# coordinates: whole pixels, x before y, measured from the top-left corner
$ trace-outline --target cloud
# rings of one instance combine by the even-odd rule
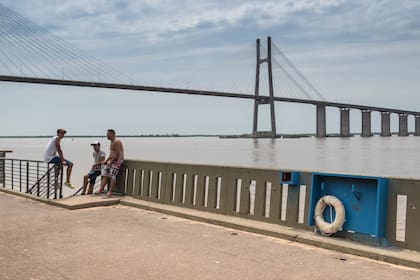
[[[167,42],[191,41],[196,39],[209,41],[210,37],[221,38],[229,44],[240,36],[245,37],[249,34],[256,36],[262,33],[277,36],[295,45],[328,41],[335,42],[394,41],[420,38],[420,25],[418,18],[420,11],[420,2],[405,0],[400,1],[386,0],[381,1],[343,0],[286,0],[282,1],[230,0],[213,1],[207,0],[198,1],[194,0],[177,1],[173,0],[145,0],[141,1],[127,0],[84,0],[62,1],[48,0],[38,1],[20,0],[22,1],[5,0],[1,2],[65,39],[77,43],[80,48],[100,48],[129,41],[140,48],[145,45],[157,45]]]
[[[352,97],[355,102],[371,99],[373,105],[380,102],[387,106],[418,108],[418,69],[420,53],[418,46],[420,42],[420,2],[407,0],[382,0],[375,1],[353,0],[270,0],[263,1],[251,0],[178,0],[76,0],[68,1],[46,0],[0,0],[4,4],[50,31],[124,73],[130,73],[130,78],[148,85],[175,82],[189,83],[187,87],[220,89],[241,88],[253,90],[255,75],[255,39],[270,35],[314,85],[329,99],[335,96]],[[70,77],[71,71],[60,65],[60,72]],[[177,107],[187,108],[180,103]],[[179,109],[170,112],[175,115]],[[88,79],[89,75],[79,74]],[[240,111],[231,114],[241,115]]]
[[[400,1],[325,0],[243,1],[237,0],[203,1],[189,0],[182,1],[159,0],[128,1],[90,0],[57,1],[53,0],[34,1],[24,0],[18,1],[5,0],[1,2],[79,47],[135,76],[137,71],[142,74],[151,68],[178,69],[183,66],[190,69],[199,60],[205,61],[214,60],[220,54],[232,55],[231,61],[224,64],[233,63],[233,54],[239,53],[244,42],[250,42],[249,48],[254,47],[254,38],[272,34],[274,41],[283,43],[280,48],[289,49],[289,54],[313,73],[320,70],[315,63],[326,63],[330,66],[348,71],[359,67],[363,59],[374,65],[380,60],[388,56],[398,59],[399,54],[417,56],[416,46],[420,39],[420,31],[418,17],[420,13],[420,2],[404,0]],[[346,62],[338,66],[334,61]]]
[[[115,1],[95,0],[85,1],[79,0],[58,2],[50,0],[40,1],[2,1],[7,5],[44,26],[52,28],[58,33],[68,37],[75,37],[86,36],[86,30],[91,37],[101,36],[105,34],[140,34],[148,41],[153,42],[193,29],[213,29],[226,28],[238,26],[246,22],[250,25],[262,27],[272,26],[287,21],[290,17],[303,12],[318,14],[323,13],[330,8],[338,6],[342,1],[332,0],[264,1],[195,1],[191,0],[183,1],[171,1],[167,0],[151,1]]]

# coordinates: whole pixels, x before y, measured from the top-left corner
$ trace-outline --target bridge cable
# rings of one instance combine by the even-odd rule
[[[117,75],[119,80],[126,80],[127,76],[116,70],[93,58],[64,40],[46,31],[31,21],[10,9],[1,4],[0,5],[0,11],[2,7],[4,11],[8,11],[8,16],[26,25],[27,30],[36,31],[55,46],[62,47],[61,53],[62,51],[68,59],[69,55],[73,58],[77,59],[76,61],[81,59],[82,63],[89,68],[93,69],[92,72],[97,73],[102,73],[112,78],[116,78]],[[104,69],[104,65],[109,71]],[[52,49],[47,45],[49,50]],[[96,68],[100,68],[98,72]],[[62,59],[62,56],[59,57]]]
[[[21,66],[21,67],[17,66],[9,56],[2,50],[2,51],[7,58],[11,61],[11,63],[15,65],[19,73],[19,68],[20,70],[20,71],[23,75],[22,68],[22,64],[26,68],[35,76],[36,76],[36,73],[30,68],[32,67],[27,66],[20,58],[15,56],[12,52],[8,54],[10,54],[15,60],[18,60]],[[0,37],[0,40],[5,41],[4,38]],[[6,43],[7,45],[7,40]]]
[[[8,61],[15,66],[17,70],[17,72],[19,72],[19,68],[20,69],[18,65],[16,65],[12,59],[6,54],[8,53],[6,53],[1,49],[3,48],[0,48],[0,52],[8,59],[6,60],[10,60]]]
[[[275,59],[272,55],[272,72],[273,80],[274,94],[275,96],[277,91],[282,96],[300,98],[298,93],[293,89],[295,87],[289,88],[288,84],[290,81],[284,79],[284,74],[278,75],[276,66]],[[268,91],[268,70],[265,64],[261,64],[260,69],[260,79],[263,84],[263,90]],[[263,59],[268,56],[268,51],[266,47],[262,44],[260,44],[260,52]],[[280,81],[282,86],[277,86]]]
[[[6,68],[9,73],[11,72],[7,64],[1,59],[0,60],[1,64]]]
[[[50,44],[48,44],[42,43],[41,47],[38,48],[41,49],[48,49],[52,51],[50,52],[55,52],[55,50],[50,48]],[[26,30],[24,26],[23,29],[19,27],[20,30],[26,33],[33,34],[27,28]],[[64,60],[62,55],[57,54],[54,58],[53,60],[57,60],[57,58]],[[80,67],[76,64],[74,64],[75,66],[80,68],[80,69],[85,71],[86,69],[82,67]],[[19,22],[14,21],[14,25],[15,23],[19,24]],[[40,45],[36,43],[37,47],[38,46]],[[69,62],[72,62],[72,60],[69,60]]]
[[[288,58],[280,49],[275,43],[272,43],[273,48],[277,53],[281,55],[281,56],[286,62],[296,73],[315,93],[321,100],[325,101],[325,99],[324,97],[313,85],[303,74]]]
[[[97,66],[91,64],[86,62],[78,56],[78,53],[74,54],[66,50],[65,51],[61,50],[60,54],[56,49],[50,46],[57,45],[57,41],[47,37],[42,39],[40,49],[47,49],[51,52],[55,54],[58,58],[64,61],[69,61],[73,65],[85,72],[87,68],[80,65],[84,65],[88,67],[93,74],[98,74],[98,69]],[[21,24],[16,18],[14,21],[15,22],[22,27],[25,33],[34,34],[30,31],[37,31],[40,35],[44,36],[48,34],[42,29],[38,28],[38,26],[34,25],[35,26],[34,30],[29,26]],[[101,72],[107,72],[103,70],[99,70]],[[112,78],[114,76],[108,75]],[[81,61],[82,63],[77,62]]]
[[[279,76],[279,78],[273,80],[275,84],[280,83],[282,84],[281,88],[285,88],[283,89],[287,92],[288,96],[295,98],[302,98],[302,96],[297,90],[296,92],[296,87],[290,84],[291,83],[290,79],[287,79],[287,76],[281,74],[274,70],[277,70],[279,69],[275,68],[277,67],[273,68],[273,76]],[[281,70],[280,68],[280,70],[282,72]]]
[[[58,53],[55,49],[50,47],[52,44],[52,42],[48,42],[49,40],[47,39],[48,41],[42,41],[41,39],[41,44],[38,43],[38,40],[34,42],[33,40],[32,40],[37,47],[42,50],[42,49],[46,50],[47,48],[50,52],[49,53],[44,51],[45,54],[46,52],[52,61],[54,61],[56,65],[58,61],[58,60],[62,60],[65,63],[66,60],[71,64],[78,68],[84,72],[86,71],[86,68],[81,66],[77,62],[77,60],[74,60],[70,58],[69,57],[65,52],[62,52],[62,54]],[[27,37],[32,37],[31,34],[30,30],[25,28],[25,26],[21,27],[19,26],[19,22],[14,22],[14,24],[16,23],[19,30],[30,35]],[[91,72],[97,74],[97,69],[95,68],[89,67],[93,69],[95,69]],[[50,55],[52,54],[56,55],[54,56]],[[39,37],[34,37],[37,38]]]
[[[308,99],[312,99],[309,93],[304,89],[303,88],[291,75],[276,59],[272,59],[273,64],[279,67],[283,72],[301,91]]]
[[[14,35],[13,36],[13,32],[10,32],[11,35],[7,35],[7,33],[3,31],[0,30],[0,32],[4,35],[3,38],[8,41],[8,43],[14,47],[14,48],[17,47],[21,48],[25,52],[31,54],[37,53],[39,55],[40,52],[43,56],[42,51],[40,51],[35,48],[33,48],[31,44],[27,44],[21,43],[22,39]],[[44,70],[37,66],[34,66],[48,77],[49,77],[48,73],[43,71]],[[46,68],[48,68],[54,72],[54,70],[49,67],[50,66],[45,65]],[[4,22],[2,18],[0,16],[0,22]]]

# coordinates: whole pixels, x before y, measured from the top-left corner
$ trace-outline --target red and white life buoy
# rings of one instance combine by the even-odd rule
[[[327,195],[319,199],[315,207],[315,215],[314,217],[316,225],[323,235],[329,236],[333,234],[342,229],[342,227],[345,221],[345,209],[341,201],[336,197],[331,195]],[[331,223],[326,222],[323,217],[323,213],[327,205],[334,208],[335,212],[335,220]]]

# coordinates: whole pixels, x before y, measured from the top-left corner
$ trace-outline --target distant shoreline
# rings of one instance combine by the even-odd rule
[[[256,137],[251,134],[154,134],[132,135],[118,135],[118,137],[125,138],[183,138],[206,137],[211,138],[234,139],[259,138],[267,138],[271,139],[271,136],[264,133]],[[6,136],[0,136],[0,139],[14,139],[37,138],[49,138],[53,136],[51,135],[8,135]],[[277,134],[275,138],[297,138],[316,137],[315,133],[298,133],[292,134]],[[106,135],[66,135],[66,138],[106,138]],[[330,133],[325,136],[328,138],[339,138],[341,137],[339,133]],[[380,135],[380,132],[372,132],[372,136],[376,136]],[[351,133],[350,136],[360,136],[360,133]],[[409,131],[409,135],[414,135],[415,132]],[[392,132],[391,135],[398,135],[398,132]]]
[[[139,138],[164,137],[170,138],[179,137],[219,137],[230,136],[228,135],[203,135],[199,134],[195,135],[164,135],[154,135],[150,134],[152,135],[118,135],[118,137],[131,138]],[[12,135],[10,136],[0,136],[0,140],[2,138],[49,138],[53,136],[54,135],[28,135],[20,136]],[[107,136],[105,135],[66,135],[66,138],[104,138]]]
[[[219,138],[223,138],[227,139],[232,138],[255,138],[252,134],[184,134],[186,135],[180,134],[148,134],[146,135],[118,135],[118,137],[123,138],[189,138],[200,137]],[[53,135],[28,135],[20,136],[12,135],[10,136],[0,136],[0,139],[14,139],[37,138],[49,138]],[[275,138],[292,138],[311,137],[315,134],[280,134]],[[66,135],[66,138],[105,138],[107,135]],[[265,135],[263,135],[256,137],[257,138],[272,138]]]

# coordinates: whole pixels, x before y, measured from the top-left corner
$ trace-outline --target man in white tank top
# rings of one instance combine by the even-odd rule
[[[64,158],[60,143],[61,139],[63,138],[67,131],[61,128],[57,130],[57,135],[51,138],[46,147],[44,154],[44,162],[54,164],[67,166],[66,179],[65,185],[69,187],[70,188],[74,189],[74,187],[71,183],[70,180],[73,164],[72,162]]]

